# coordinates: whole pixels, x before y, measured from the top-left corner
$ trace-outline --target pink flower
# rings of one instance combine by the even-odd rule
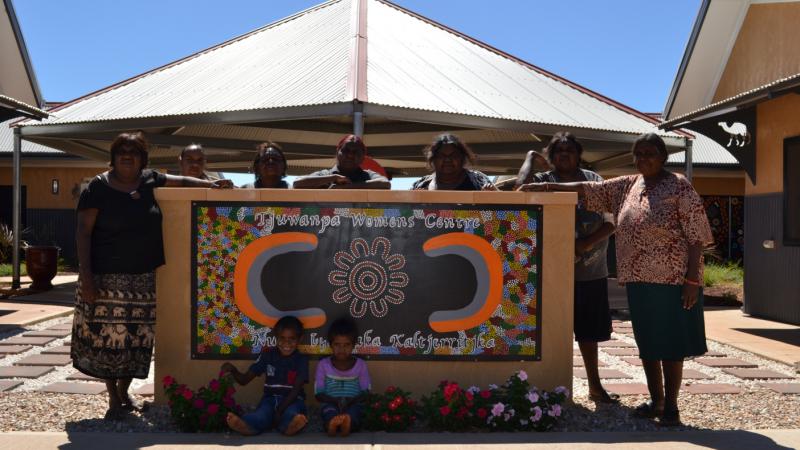
[[[163,385],[165,388],[168,387],[172,386],[175,382],[175,378],[171,376],[168,375],[163,378]]]
[[[444,391],[444,395],[445,399],[449,402],[451,399],[453,395],[454,395],[458,392],[459,388],[458,384],[453,383],[445,386]]]
[[[440,413],[444,416],[448,416],[451,411],[450,407],[446,406],[444,406],[439,408]]]
[[[231,386],[226,390],[225,395],[227,397],[228,397],[232,396],[235,392],[235,388]]]
[[[539,399],[539,395],[535,392],[531,391],[526,396],[527,399],[532,403],[536,403]]]
[[[198,409],[202,409],[205,407],[205,403],[202,399],[198,398],[194,400],[193,405],[194,407]]]
[[[219,410],[219,405],[217,404],[213,404],[213,403],[209,405],[208,404],[207,413],[211,415],[215,415]]]
[[[220,382],[216,379],[212,379],[209,384],[209,388],[213,391],[216,392],[220,387]]]
[[[191,400],[193,396],[193,392],[189,389],[186,389],[182,391],[181,395],[187,400]]]
[[[531,417],[531,421],[534,422],[538,422],[542,417],[542,411],[540,407],[537,406],[532,409],[534,415]]]
[[[527,373],[523,370],[521,370],[517,373],[517,377],[522,381],[526,381],[528,377]]]
[[[493,407],[491,411],[493,416],[500,416],[503,412],[505,409],[505,405],[504,407],[503,403],[497,402]]]
[[[234,400],[232,398],[228,397],[227,397],[223,399],[223,405],[228,408],[231,409],[235,404]]]
[[[552,406],[548,413],[551,417],[559,417],[561,414],[561,409],[560,405],[557,404]]]

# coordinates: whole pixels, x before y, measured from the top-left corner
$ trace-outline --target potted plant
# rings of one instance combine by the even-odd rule
[[[25,259],[27,274],[32,280],[31,289],[38,291],[46,291],[54,288],[51,282],[57,273],[58,259],[60,248],[56,246],[33,246],[29,245],[25,247]]]

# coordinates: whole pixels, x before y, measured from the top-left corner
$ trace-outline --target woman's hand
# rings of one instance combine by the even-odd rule
[[[548,191],[546,183],[528,183],[522,185],[517,189],[518,191],[533,192],[543,192]]]
[[[688,283],[684,283],[682,292],[683,308],[687,310],[691,309],[696,303],[698,299],[700,286],[696,284]]]
[[[233,184],[232,180],[226,179],[218,179],[220,180],[215,180],[212,182],[210,187],[213,189],[229,189],[233,188]]]
[[[490,182],[486,182],[481,188],[482,191],[498,191],[498,189],[495,185]]]
[[[96,288],[94,284],[92,276],[86,276],[80,275],[80,287],[81,299],[85,302],[89,304],[94,303],[97,297],[97,293]]]

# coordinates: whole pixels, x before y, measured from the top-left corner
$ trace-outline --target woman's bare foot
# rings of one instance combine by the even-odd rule
[[[258,434],[250,428],[240,417],[233,413],[229,412],[226,417],[226,422],[229,427],[233,430],[243,435],[250,436]]]
[[[343,422],[343,415],[340,414],[332,418],[329,422],[327,428],[327,432],[330,437],[335,437],[337,433]]]
[[[348,414],[344,414],[342,415],[343,419],[340,431],[342,437],[346,437],[350,434],[351,430],[351,416]]]
[[[308,422],[308,420],[305,415],[301,414],[296,414],[292,419],[286,430],[282,433],[288,436],[292,436],[296,434],[304,428]]]

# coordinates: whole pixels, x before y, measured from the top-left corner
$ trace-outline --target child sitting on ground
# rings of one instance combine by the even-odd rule
[[[320,403],[322,419],[329,436],[334,436],[339,432],[343,437],[358,429],[361,420],[362,410],[362,403],[366,400],[370,386],[370,379],[365,361],[352,355],[358,333],[355,323],[349,319],[339,319],[331,323],[328,334],[328,340],[333,354],[329,357],[321,359],[317,367],[315,381],[315,396]]]
[[[304,428],[307,423],[304,386],[308,381],[308,356],[302,354],[296,349],[303,333],[302,323],[294,316],[286,316],[278,320],[273,330],[277,345],[273,348],[265,348],[256,361],[245,373],[241,373],[229,362],[224,363],[221,368],[222,373],[230,373],[236,382],[242,385],[247,384],[257,376],[265,374],[264,392],[256,410],[240,417],[230,412],[227,417],[227,424],[233,430],[245,435],[256,435],[274,427],[279,431],[288,436],[294,435]]]

